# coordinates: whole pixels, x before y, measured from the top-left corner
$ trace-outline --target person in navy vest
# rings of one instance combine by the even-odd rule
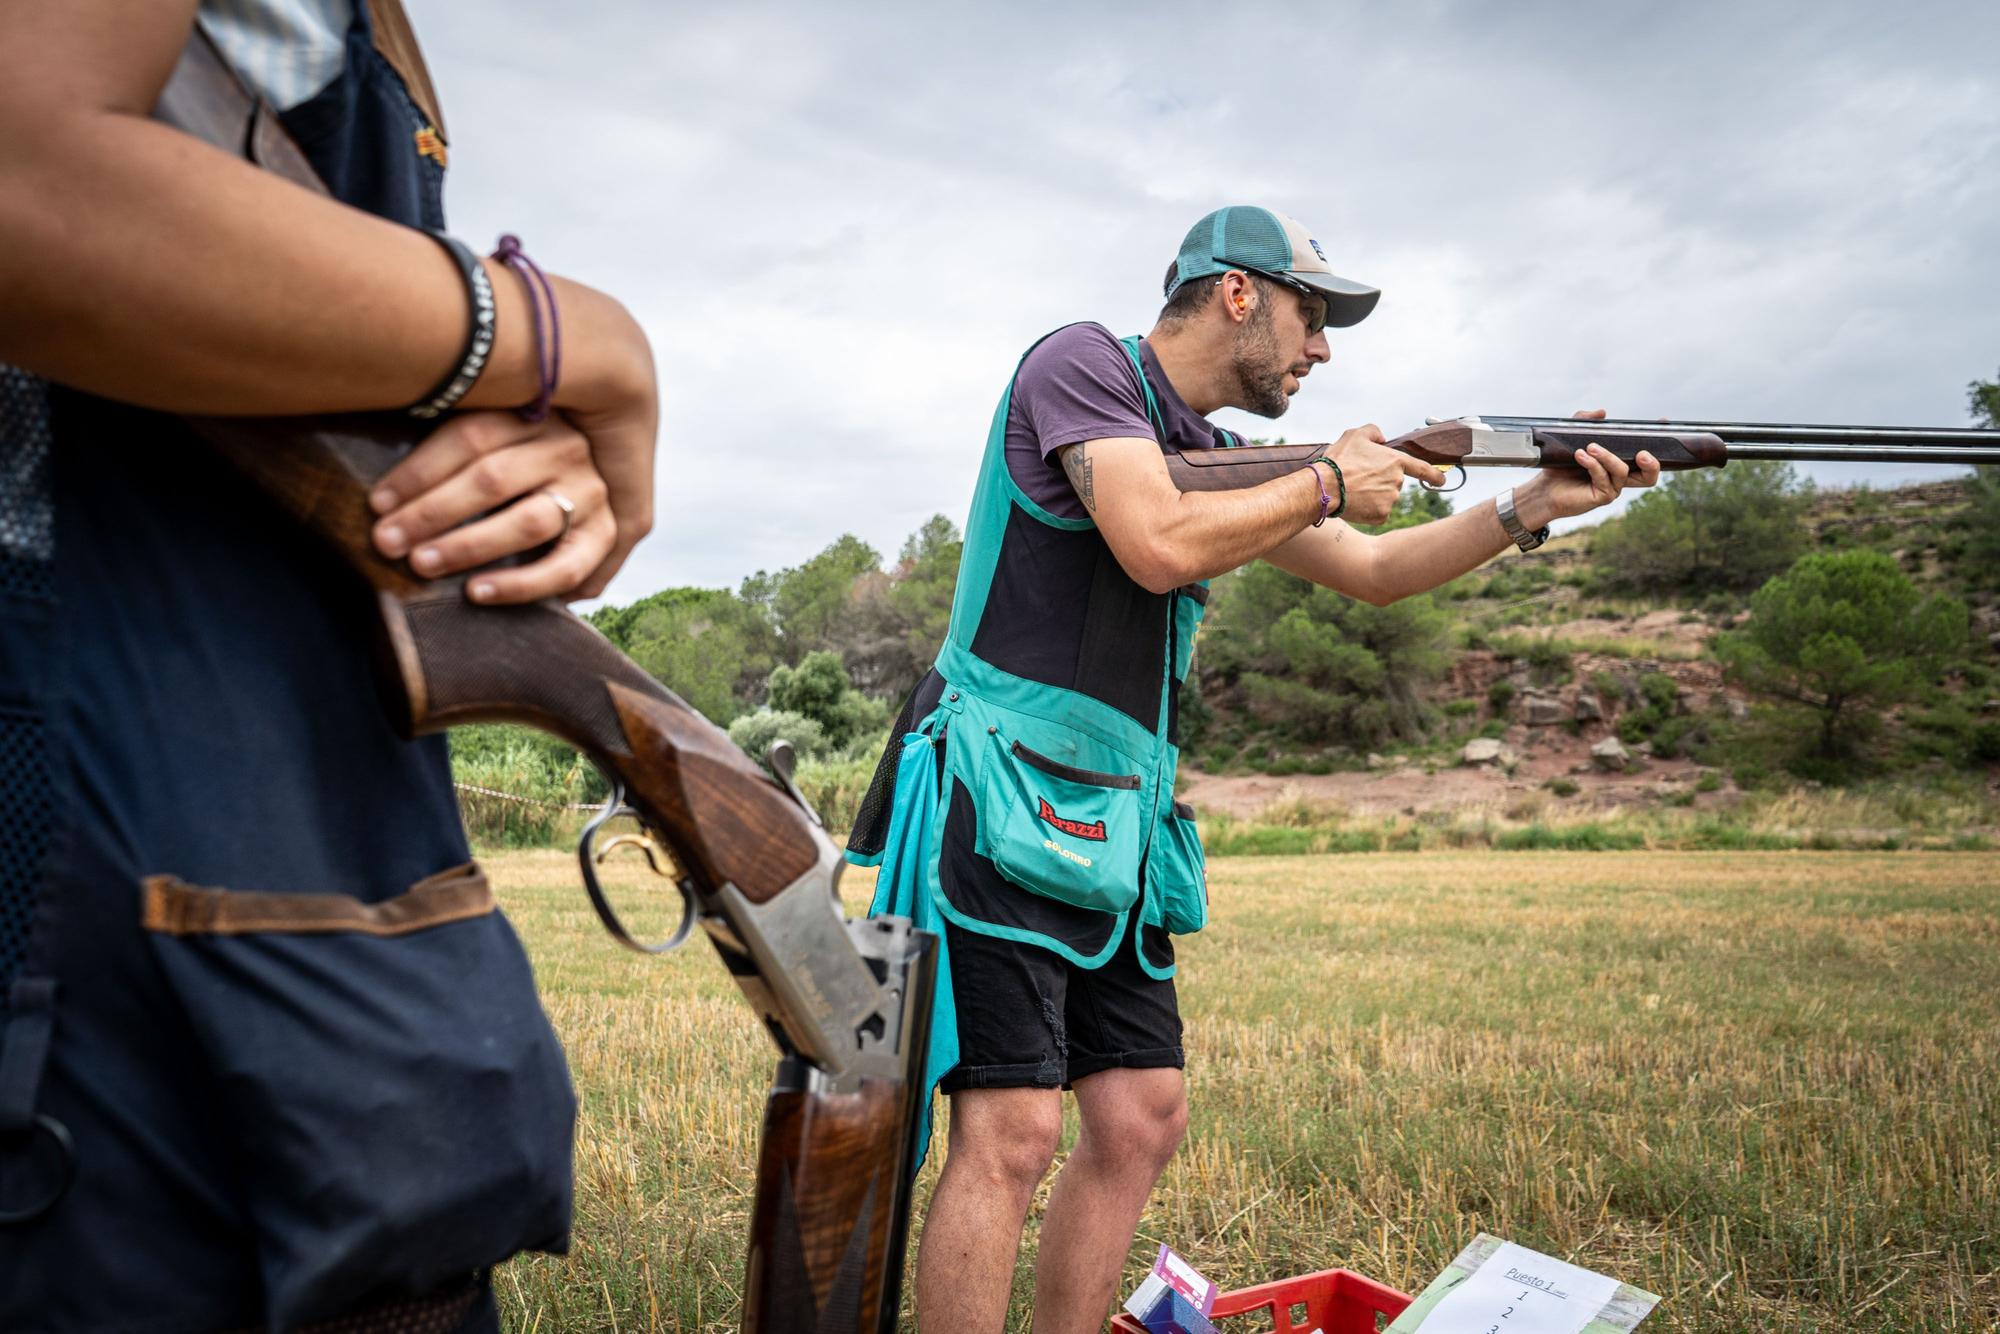
[[[568,1245],[574,1094],[522,950],[469,857],[442,737],[407,744],[393,733],[374,684],[370,609],[274,507],[206,450],[178,417],[406,410],[439,423],[372,496],[378,549],[437,576],[548,546],[546,554],[473,578],[466,596],[493,605],[598,594],[651,524],[657,392],[648,342],[617,300],[556,277],[561,376],[548,367],[522,274],[442,236],[446,124],[405,15],[394,0],[71,0],[10,8],[0,59],[0,723],[0,1324],[6,1330],[494,1329],[488,1269],[518,1251]],[[211,43],[300,146],[333,197],[311,192],[149,117],[190,43]],[[226,931],[161,924],[147,904],[176,885],[260,926]],[[309,898],[341,920],[403,928],[330,931],[288,926],[287,909]],[[398,909],[454,904],[435,918]]]
[[[862,864],[912,844],[896,831],[936,827],[926,848],[894,856],[899,884],[923,866],[909,901],[922,920],[942,919],[948,974],[958,1063],[934,1074],[952,1103],[947,1160],[921,1236],[916,1295],[921,1328],[997,1334],[1004,1326],[1024,1218],[1060,1144],[1063,1088],[1074,1091],[1082,1132],[1053,1186],[1040,1232],[1033,1327],[1041,1334],[1099,1329],[1147,1197],[1184,1134],[1187,1110],[1171,936],[1205,925],[1208,899],[1192,812],[1172,798],[1178,754],[1176,703],[1212,577],[1258,559],[1377,606],[1438,586],[1510,548],[1539,546],[1552,519],[1583,513],[1659,476],[1649,453],[1632,469],[1596,445],[1579,454],[1580,471],[1542,472],[1504,496],[1427,524],[1375,535],[1357,528],[1386,518],[1406,479],[1442,483],[1438,469],[1386,447],[1376,425],[1348,429],[1321,459],[1249,490],[1181,493],[1172,483],[1162,453],[1236,445],[1207,415],[1229,406],[1277,419],[1330,350],[1327,329],[1357,325],[1376,305],[1377,290],[1334,274],[1320,242],[1295,220],[1259,207],[1211,212],[1189,231],[1165,279],[1165,306],[1149,336],[1121,340],[1098,324],[1074,323],[1044,338],[1024,356],[995,416],[975,494],[947,644],[906,710],[848,851]],[[928,739],[939,782],[901,785],[909,810],[884,804],[885,782]]]

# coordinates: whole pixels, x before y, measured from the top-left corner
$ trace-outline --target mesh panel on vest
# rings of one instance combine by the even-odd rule
[[[47,387],[43,381],[11,366],[0,366],[0,594],[45,599],[52,597],[53,513],[49,473],[52,440]]]
[[[853,823],[847,849],[858,856],[875,857],[885,851],[904,738],[914,723],[915,696],[914,692],[905,702],[891,729],[887,743]]]
[[[0,1022],[7,1016],[7,991],[23,960],[39,894],[41,864],[49,840],[52,812],[49,790],[48,759],[43,720],[37,715],[0,712]]]
[[[891,729],[888,741],[854,821],[847,849],[857,856],[875,858],[885,850],[891,822],[904,736],[937,707],[946,686],[942,678],[934,669],[926,673],[908,696]]]
[[[16,368],[0,364],[0,598],[48,601],[53,597],[53,503],[50,480],[52,438],[48,391],[44,381]],[[7,1016],[7,991],[24,958],[39,893],[41,863],[48,844],[52,815],[47,737],[42,717],[32,710],[0,709],[0,1022]]]

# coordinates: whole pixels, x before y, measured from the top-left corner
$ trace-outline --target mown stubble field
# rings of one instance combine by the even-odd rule
[[[1215,926],[1181,946],[1193,1126],[1143,1220],[1130,1265],[1133,1279],[1166,1240],[1227,1287],[1339,1264],[1413,1291],[1482,1227],[1664,1294],[1647,1330],[1761,1334],[1807,1330],[2000,1331],[2000,855],[1988,853],[1467,853],[1229,859],[1210,865]],[[703,942],[662,961],[621,952],[597,928],[565,853],[494,855],[487,865],[531,952],[584,1102],[577,1152],[578,1218],[572,1255],[521,1259],[497,1275],[509,1327],[521,1330],[734,1330],[757,1130],[771,1049]],[[1030,1266],[1017,1271],[1015,1327],[1026,1328]],[[865,904],[870,876],[857,872],[844,883],[850,907]]]

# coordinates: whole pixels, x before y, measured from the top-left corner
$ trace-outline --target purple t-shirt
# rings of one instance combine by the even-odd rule
[[[1092,323],[1078,323],[1055,332],[1033,349],[1021,364],[1014,385],[1005,436],[1005,454],[1010,473],[1022,490],[1046,511],[1064,518],[1089,518],[1054,453],[1067,445],[1105,438],[1156,438],[1139,380],[1127,351],[1105,327]],[[1213,448],[1230,443],[1224,433],[1190,408],[1170,385],[1149,345],[1142,341],[1139,350],[1165,426],[1165,443],[1181,449]]]

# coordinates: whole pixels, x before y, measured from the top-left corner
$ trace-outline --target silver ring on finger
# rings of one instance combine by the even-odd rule
[[[559,531],[552,540],[559,543],[568,536],[573,526],[575,506],[571,500],[552,489],[544,488],[538,493],[553,502],[560,511],[561,523]]]

